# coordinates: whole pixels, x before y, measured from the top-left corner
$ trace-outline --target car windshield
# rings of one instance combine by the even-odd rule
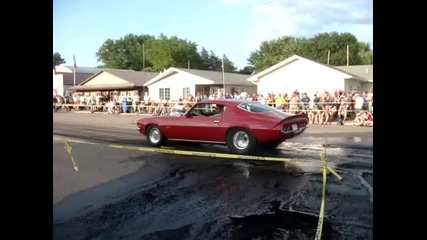
[[[275,109],[266,105],[260,104],[262,103],[254,102],[246,102],[248,103],[243,103],[238,106],[238,107],[251,112],[263,112],[274,111]]]

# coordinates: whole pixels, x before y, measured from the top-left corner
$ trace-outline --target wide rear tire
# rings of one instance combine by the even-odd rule
[[[257,140],[254,136],[249,130],[241,128],[237,128],[229,131],[226,138],[227,145],[231,152],[238,154],[251,154],[255,149],[257,144]]]

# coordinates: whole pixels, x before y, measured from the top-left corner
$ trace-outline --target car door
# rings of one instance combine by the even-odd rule
[[[225,137],[223,131],[220,130],[223,116],[220,114],[214,115],[214,109],[216,108],[216,104],[206,103],[199,103],[201,104],[196,104],[186,117],[185,121],[182,123],[182,127],[179,134],[182,136],[181,139],[200,141],[217,142],[224,142]]]

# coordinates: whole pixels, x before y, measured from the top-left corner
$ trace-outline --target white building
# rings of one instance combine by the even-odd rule
[[[225,86],[225,93],[230,93],[237,92],[239,95],[242,91],[251,94],[256,93],[257,89],[256,84],[247,81],[249,75],[234,73],[224,73],[216,71],[200,70],[188,69],[171,67],[143,85],[148,87],[149,94],[152,99],[167,100],[177,100],[181,97],[184,98],[189,94],[196,96],[197,92],[205,95],[217,94],[219,97]]]
[[[77,67],[75,74],[74,71],[73,66],[60,65],[55,67],[53,71],[53,92],[59,95],[65,96],[65,94],[71,87],[76,86],[82,82],[95,73],[102,69],[97,68],[81,67]]]
[[[317,92],[321,93],[325,90],[332,93],[336,90],[341,90],[349,92],[354,89],[360,91],[369,90],[373,85],[373,65],[359,66],[339,66],[339,67],[321,64],[317,62],[296,55],[294,55],[248,78],[248,81],[257,84],[257,88],[258,94],[263,94],[264,96],[268,93],[272,93],[276,94],[281,93],[282,95],[286,93],[290,96],[293,91],[306,92],[310,97]]]

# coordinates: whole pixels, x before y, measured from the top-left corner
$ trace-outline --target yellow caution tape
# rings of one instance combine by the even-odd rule
[[[327,181],[326,174],[327,168],[325,164],[323,167],[323,184],[322,195],[320,211],[319,216],[318,224],[315,237],[315,240],[320,240],[321,238],[322,233],[323,223],[325,209],[325,205],[326,187],[326,179]]]
[[[312,162],[314,161],[298,159],[284,158],[273,157],[255,156],[248,155],[230,154],[223,153],[203,152],[192,151],[180,150],[176,150],[160,148],[150,147],[142,147],[122,145],[110,144],[109,147],[116,148],[141,151],[161,153],[174,154],[180,155],[199,156],[205,157],[224,158],[235,159],[258,160],[274,161],[291,162]]]
[[[320,240],[321,238],[324,219],[325,205],[326,194],[327,170],[328,170],[332,173],[340,180],[343,178],[337,173],[328,165],[327,160],[327,155],[326,148],[327,144],[325,143],[324,147],[325,145],[324,151],[321,155],[321,160],[323,164],[322,173],[323,171],[323,179],[322,194],[321,205],[319,215],[318,225],[316,231],[315,240]]]
[[[64,140],[65,147],[64,147],[66,151],[70,154],[71,160],[73,167],[76,170],[74,171],[78,171],[78,166],[76,162],[73,158],[72,154],[71,153],[72,148],[71,147],[68,143],[67,140]]]

